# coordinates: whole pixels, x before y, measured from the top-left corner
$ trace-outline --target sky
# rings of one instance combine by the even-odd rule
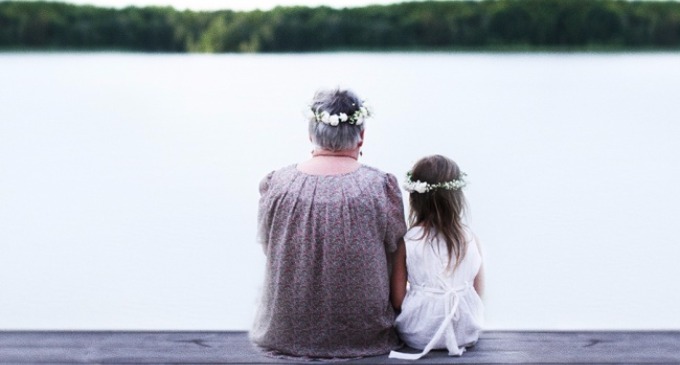
[[[271,9],[277,6],[293,6],[297,5],[308,6],[319,6],[324,5],[338,8],[363,6],[375,4],[387,4],[401,2],[397,0],[59,0],[57,1],[78,4],[88,4],[97,6],[108,7],[144,6],[171,6],[177,9],[208,10],[228,9],[235,10],[252,10],[257,9],[266,10]]]

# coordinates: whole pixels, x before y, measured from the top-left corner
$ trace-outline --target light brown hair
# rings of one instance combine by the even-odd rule
[[[430,240],[441,235],[446,244],[449,261],[447,268],[451,266],[452,257],[455,257],[454,271],[467,252],[467,244],[463,228],[462,218],[466,205],[464,196],[461,189],[451,190],[438,188],[424,193],[411,192],[409,198],[410,207],[409,220],[410,227],[419,226],[423,228],[423,238]],[[413,181],[417,180],[431,184],[441,183],[463,178],[461,172],[457,164],[449,158],[439,155],[435,155],[421,158],[414,166],[411,172]]]

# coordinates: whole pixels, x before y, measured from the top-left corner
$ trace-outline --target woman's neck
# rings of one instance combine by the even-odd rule
[[[351,150],[337,151],[333,151],[321,149],[315,149],[312,153],[312,158],[297,165],[299,171],[314,175],[335,175],[347,173],[357,170],[361,166],[358,160],[360,153],[358,148]]]
[[[334,151],[322,149],[314,149],[312,152],[312,158],[317,158],[321,157],[328,158],[351,158],[357,161],[360,154],[359,148],[355,148],[357,149],[338,151]]]

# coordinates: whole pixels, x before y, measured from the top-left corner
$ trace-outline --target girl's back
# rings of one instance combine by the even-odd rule
[[[422,228],[415,226],[405,236],[406,259],[409,287],[402,306],[402,311],[396,321],[396,326],[403,341],[411,348],[424,349],[434,337],[440,326],[444,326],[443,334],[430,345],[435,349],[447,348],[452,355],[460,355],[466,346],[470,346],[476,342],[482,327],[483,315],[483,303],[473,287],[473,283],[481,267],[482,259],[475,237],[468,229],[464,230],[467,244],[467,252],[454,271],[452,269],[455,257],[451,261],[450,267],[446,243],[439,236],[430,242],[423,238]],[[447,324],[442,324],[452,317]]]
[[[454,273],[451,269],[455,262],[455,256],[451,261],[450,266],[446,245],[442,240],[438,239],[432,242],[428,242],[423,239],[423,231],[421,227],[417,226],[409,230],[404,238],[407,252],[406,258],[409,283],[431,287],[438,287],[442,285],[453,288],[461,286],[467,282],[472,283],[480,269],[482,260],[475,238],[469,230],[464,231],[467,243],[467,252]]]

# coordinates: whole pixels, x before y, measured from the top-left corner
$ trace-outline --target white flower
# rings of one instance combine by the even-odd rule
[[[411,193],[416,192],[420,193],[424,193],[428,191],[428,184],[424,182],[419,181],[415,181],[415,182],[408,179],[403,185],[404,189]]]
[[[425,182],[423,182],[416,180],[413,185],[413,189],[419,193],[424,193],[428,191],[428,184]]]
[[[465,173],[461,173],[459,179],[455,179],[450,181],[431,184],[426,182],[422,182],[418,180],[414,181],[412,179],[412,173],[408,172],[406,175],[406,179],[403,185],[404,189],[411,193],[416,192],[420,193],[424,193],[435,190],[439,189],[452,190],[459,190],[466,186],[466,183],[464,179],[467,175]]]
[[[330,120],[330,114],[326,111],[324,111],[321,116],[321,121],[326,124],[329,124]]]
[[[350,124],[361,125],[364,123],[365,119],[371,116],[371,112],[368,106],[365,105],[360,107],[350,114],[344,113],[332,114],[327,111],[322,111],[318,109],[314,110],[311,105],[305,114],[306,117],[331,126],[338,126],[341,122],[346,122]]]
[[[370,114],[369,113],[368,109],[364,106],[361,106],[363,107],[359,107],[361,108],[359,109],[362,115],[362,116],[366,117]]]

